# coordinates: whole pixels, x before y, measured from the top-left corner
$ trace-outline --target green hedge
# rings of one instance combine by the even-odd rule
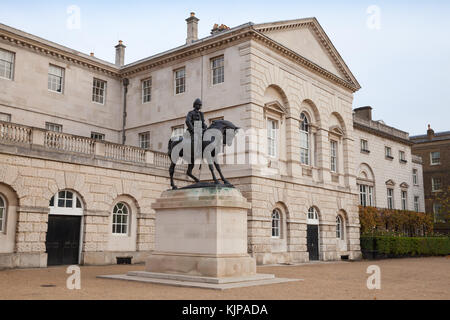
[[[361,241],[361,249],[364,255],[368,257],[372,254],[372,258],[375,258],[385,256],[389,257],[402,256],[425,256],[450,255],[450,237],[407,237],[385,236],[361,236],[360,243]]]

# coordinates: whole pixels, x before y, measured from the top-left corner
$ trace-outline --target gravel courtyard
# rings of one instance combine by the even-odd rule
[[[266,266],[258,267],[259,273],[272,273],[279,277],[305,279],[301,281],[253,287],[231,289],[223,291],[177,287],[146,283],[140,283],[116,280],[98,279],[97,275],[122,274],[132,270],[144,270],[144,265],[81,266],[81,290],[67,290],[66,285],[66,267],[53,267],[45,269],[20,269],[0,271],[0,299],[151,299],[170,299],[181,300],[185,299],[264,300],[279,299],[283,300],[296,299],[450,299],[450,257],[431,257],[429,258],[418,258],[351,262],[337,262],[306,264],[293,266]],[[366,272],[368,265],[378,265],[381,269],[381,290],[367,290],[366,282],[369,276]]]

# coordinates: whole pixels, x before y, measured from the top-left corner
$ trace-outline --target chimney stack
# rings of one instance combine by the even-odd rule
[[[429,140],[433,140],[432,139],[434,136],[434,130],[432,129],[430,124],[428,124],[427,136]]]
[[[186,19],[187,25],[187,35],[186,44],[189,44],[194,42],[198,40],[198,23],[199,19],[196,17],[194,12],[190,12],[190,17]]]
[[[372,119],[372,107],[368,106],[364,106],[356,109],[354,109],[355,116],[359,118],[367,121],[371,121]]]
[[[115,61],[115,65],[119,67],[122,67],[124,64],[125,54],[125,50],[126,46],[124,45],[122,40],[119,40],[119,44],[115,46],[116,50]]]

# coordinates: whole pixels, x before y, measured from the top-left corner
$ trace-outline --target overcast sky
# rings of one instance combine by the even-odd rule
[[[117,1],[110,0],[92,1],[40,1],[0,0],[0,22],[85,53],[94,52],[97,57],[114,63],[114,47],[120,38],[126,46],[126,64],[183,44],[186,37],[186,19],[193,10],[199,19],[199,37],[208,36],[214,23],[223,23],[231,27],[251,21],[257,23],[308,17],[316,17],[341,55],[363,88],[355,94],[354,107],[372,105],[374,120],[383,119],[386,123],[411,134],[425,134],[428,122],[436,132],[450,130],[450,1],[443,0],[419,1],[377,1],[263,0],[239,1],[231,0],[187,1],[141,1],[137,0]],[[76,18],[77,7],[80,12],[79,25]]]

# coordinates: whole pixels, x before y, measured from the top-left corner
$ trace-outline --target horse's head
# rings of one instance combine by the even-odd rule
[[[231,122],[226,120],[214,120],[210,127],[221,131],[222,135],[223,146],[224,145],[232,146],[231,145],[235,136],[240,128],[236,126]]]

